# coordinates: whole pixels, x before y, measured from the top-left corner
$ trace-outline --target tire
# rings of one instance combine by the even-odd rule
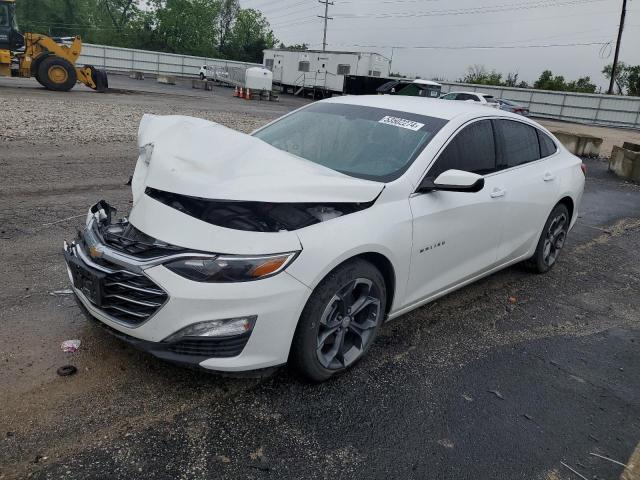
[[[101,69],[96,69],[95,67],[91,67],[93,79],[96,86],[96,91],[102,93],[106,92],[108,89],[108,79],[106,71]]]
[[[199,74],[200,78],[201,81],[205,80],[205,75],[202,73]]]
[[[75,68],[71,63],[63,58],[55,56],[49,56],[42,61],[38,68],[38,73],[39,81],[48,89],[56,91],[68,91],[72,89],[77,80],[77,76]]]
[[[383,276],[377,268],[367,261],[360,259],[355,259],[337,267],[328,274],[313,291],[302,313],[293,339],[289,364],[305,379],[315,382],[321,382],[350,368],[366,354],[384,320],[387,294]],[[351,309],[354,305],[359,309],[354,314]]]
[[[563,204],[558,204],[554,208],[546,221],[534,254],[526,263],[535,273],[545,273],[551,269],[556,263],[561,250],[564,245],[571,219],[567,207]]]

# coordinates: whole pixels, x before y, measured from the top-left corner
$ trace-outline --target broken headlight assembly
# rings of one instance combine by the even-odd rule
[[[185,278],[199,282],[214,283],[251,281],[270,277],[284,270],[295,258],[299,252],[291,252],[282,254],[251,256],[220,255],[214,258],[199,258],[195,257],[177,260],[163,265],[173,272]]]

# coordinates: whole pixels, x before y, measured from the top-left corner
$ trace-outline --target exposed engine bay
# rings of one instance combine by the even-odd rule
[[[147,187],[144,194],[183,213],[213,225],[236,230],[262,232],[292,231],[369,208],[375,201],[363,203],[281,203],[246,201],[216,200],[178,194]]]

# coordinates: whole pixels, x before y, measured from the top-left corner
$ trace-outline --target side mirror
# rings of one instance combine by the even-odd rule
[[[444,172],[438,176],[435,180],[431,177],[424,178],[416,191],[420,193],[426,193],[432,191],[470,192],[472,193],[480,191],[484,186],[484,178],[476,173],[452,169]]]

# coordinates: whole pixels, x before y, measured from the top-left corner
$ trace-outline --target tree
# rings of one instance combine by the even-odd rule
[[[562,91],[566,90],[566,85],[565,80],[563,76],[553,76],[552,70],[546,70],[542,72],[539,78],[534,84],[534,88],[539,89],[557,91]]]
[[[627,76],[628,95],[636,96],[640,96],[640,65],[635,65],[637,66],[627,67],[628,77]]]
[[[584,93],[595,93],[596,89],[597,88],[595,84],[591,83],[589,75],[585,77],[581,77],[574,81],[568,82],[566,86],[566,91]]]
[[[581,77],[574,81],[566,82],[563,76],[554,76],[550,70],[545,70],[534,84],[534,88],[545,90],[578,92],[583,93],[595,93],[597,86],[592,83],[589,76]]]
[[[619,94],[621,95],[625,94],[635,96],[640,96],[640,65],[631,66],[626,64],[623,62],[619,62],[616,71],[615,83]],[[610,64],[605,66],[602,72],[608,80],[611,78],[612,65]]]
[[[122,32],[124,26],[134,17],[138,10],[137,3],[133,0],[100,0],[100,5],[104,7],[113,25],[118,32]]]
[[[273,48],[277,41],[271,28],[268,22],[262,13],[253,9],[241,9],[238,13],[229,36],[228,47],[228,51],[233,53],[233,58],[242,61],[261,63],[263,56],[263,50]]]
[[[509,72],[507,75],[507,79],[505,80],[504,85],[508,87],[516,87],[518,84],[518,78],[519,74],[517,73],[513,73]]]
[[[219,27],[219,43],[218,48],[220,52],[224,52],[227,45],[228,38],[232,28],[232,26],[240,11],[239,0],[220,0]]]
[[[282,41],[277,48],[284,49],[298,51],[304,51],[308,50],[308,46],[306,43],[289,45],[289,46],[285,45]]]
[[[216,54],[216,38],[217,34],[216,25],[220,6],[217,0],[166,0],[166,3],[156,10],[155,14],[157,22],[155,29],[155,48],[163,51],[203,56],[212,56]]]
[[[458,82],[465,83],[488,85],[502,85],[502,75],[494,70],[488,73],[483,65],[475,65],[468,67],[466,75]]]

